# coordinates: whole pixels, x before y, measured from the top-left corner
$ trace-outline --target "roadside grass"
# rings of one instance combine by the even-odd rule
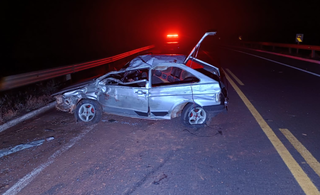
[[[0,124],[3,124],[7,122],[24,114],[37,109],[55,100],[51,95],[51,94],[57,91],[60,86],[56,84],[54,80],[48,80],[50,81],[40,82],[32,85],[11,90],[7,91],[0,92]]]

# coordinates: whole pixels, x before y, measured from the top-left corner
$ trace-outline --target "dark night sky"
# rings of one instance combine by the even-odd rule
[[[35,69],[40,69],[60,65],[64,65],[102,58],[151,44],[157,44],[163,40],[167,32],[178,32],[183,41],[196,42],[207,29],[217,29],[223,40],[234,40],[240,35],[247,41],[264,41],[294,43],[295,33],[305,33],[305,44],[315,44],[320,45],[320,21],[318,15],[319,2],[315,1],[303,1],[271,0],[267,1],[251,0],[204,0],[152,1],[140,0],[132,1],[126,0],[122,1],[82,0],[73,1],[61,0],[38,0],[34,1],[26,0],[2,0],[0,4],[1,28],[1,69],[9,70],[7,63],[12,67],[24,67],[25,71]]]

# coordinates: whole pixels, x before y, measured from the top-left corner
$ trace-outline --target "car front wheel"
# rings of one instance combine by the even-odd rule
[[[102,113],[102,109],[100,105],[97,101],[91,100],[83,100],[79,102],[75,110],[74,114],[77,121],[87,122],[96,123],[100,121]]]
[[[183,110],[182,115],[182,117],[183,123],[188,126],[197,127],[201,127],[205,125],[207,121],[207,113],[204,109],[204,108],[198,105],[194,104],[187,104]]]

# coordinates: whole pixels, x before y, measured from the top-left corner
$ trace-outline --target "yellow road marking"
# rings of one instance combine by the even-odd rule
[[[231,76],[240,84],[238,85],[242,85],[243,86],[244,85],[242,81],[237,77],[228,69],[226,69]]]
[[[281,129],[283,128],[279,129],[285,136],[305,160],[309,165],[316,173],[320,178],[320,164],[313,156],[298,140],[288,129]]]
[[[256,120],[259,125],[270,141],[292,174],[306,195],[320,195],[320,193],[317,188],[312,182],[305,172],[303,171],[301,167],[295,160],[289,152],[270,127],[251,103],[239,88],[233,81],[229,76],[230,75],[226,74],[226,77],[229,82],[240,97],[251,113]]]

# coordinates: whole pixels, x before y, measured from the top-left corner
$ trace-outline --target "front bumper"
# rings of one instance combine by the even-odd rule
[[[75,108],[76,105],[71,103],[71,102],[65,99],[64,99],[62,95],[57,95],[56,97],[55,95],[56,103],[55,107],[59,110],[65,112],[67,112],[72,113],[72,112]]]

